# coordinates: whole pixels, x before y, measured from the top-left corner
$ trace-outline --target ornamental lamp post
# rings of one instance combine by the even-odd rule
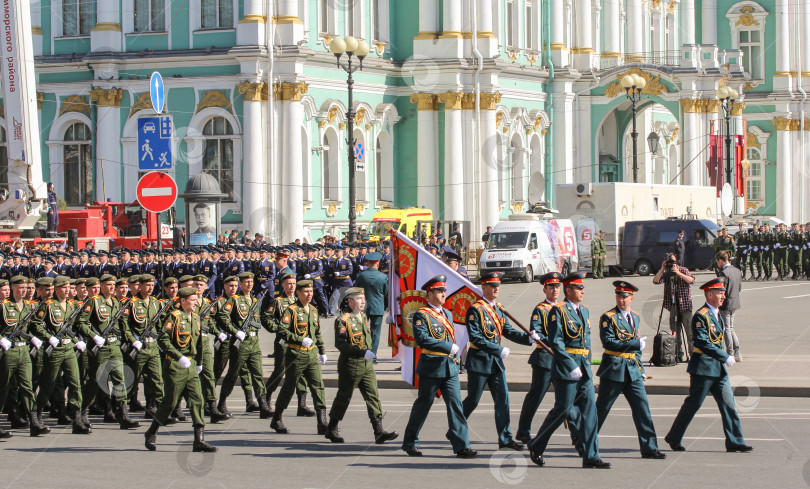
[[[646,85],[646,79],[638,74],[628,74],[621,78],[621,85],[625,90],[627,95],[627,99],[631,101],[633,129],[631,134],[633,141],[633,182],[637,184],[638,168],[638,158],[637,143],[638,137],[637,126],[637,104],[641,99],[641,94]]]
[[[356,165],[354,149],[355,141],[353,133],[354,129],[353,88],[353,73],[358,70],[362,71],[363,61],[370,51],[368,42],[348,36],[343,39],[337,38],[333,39],[330,44],[330,49],[336,58],[337,65],[348,74],[347,84],[348,90],[348,102],[346,115],[348,132],[347,142],[348,146],[349,176],[349,231],[348,238],[349,242],[355,242],[357,238],[357,220],[355,204],[356,196]],[[356,65],[352,64],[354,55],[360,62]],[[347,55],[345,64],[341,62],[343,54]]]
[[[725,136],[726,158],[726,180],[734,191],[735,184],[732,178],[732,174],[731,145],[732,141],[731,130],[731,114],[733,110],[736,99],[739,97],[739,93],[734,89],[730,87],[721,87],[717,90],[716,94],[721,103],[724,114],[723,115],[725,123]]]

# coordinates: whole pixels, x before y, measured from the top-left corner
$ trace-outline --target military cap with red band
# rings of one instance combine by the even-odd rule
[[[703,284],[700,288],[702,290],[725,289],[725,277],[717,277]]]
[[[446,290],[446,276],[442,275],[438,275],[427,281],[422,287],[423,291],[427,291],[439,289],[442,290]]]

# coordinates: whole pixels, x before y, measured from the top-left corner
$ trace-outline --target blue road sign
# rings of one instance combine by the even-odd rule
[[[156,113],[160,114],[163,110],[165,102],[165,96],[164,85],[162,77],[159,72],[153,72],[150,78],[150,94],[152,106]]]
[[[357,160],[362,162],[364,158],[364,147],[362,143],[358,141],[355,145],[354,150],[355,156]]]
[[[170,170],[172,167],[172,131],[171,118],[168,116],[161,116],[157,117],[143,117],[138,120],[138,164],[139,170]]]

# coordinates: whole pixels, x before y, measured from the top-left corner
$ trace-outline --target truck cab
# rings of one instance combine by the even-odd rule
[[[390,230],[398,231],[410,238],[415,238],[420,227],[424,228],[426,236],[430,236],[433,230],[433,214],[432,210],[423,208],[389,208],[380,210],[376,213],[368,227],[368,237],[370,242],[377,242],[389,239],[390,235]]]
[[[720,229],[718,225],[712,221],[704,219],[681,219],[674,218],[662,220],[629,221],[625,224],[621,248],[621,266],[640,275],[645,276],[655,272],[666,258],[666,254],[675,252],[675,245],[680,229],[685,231],[684,241],[686,254],[680,265],[691,270],[711,268],[714,258],[713,243]]]

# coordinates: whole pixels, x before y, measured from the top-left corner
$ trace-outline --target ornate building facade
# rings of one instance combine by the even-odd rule
[[[555,184],[632,180],[631,107],[619,82],[625,74],[636,73],[647,81],[639,107],[639,182],[708,185],[709,136],[724,127],[716,90],[723,85],[741,93],[731,115],[733,132],[747,137],[747,195],[750,212],[795,221],[810,219],[807,138],[810,133],[810,115],[805,114],[810,68],[810,1],[642,0],[138,0],[43,0],[32,3],[44,174],[71,206],[94,200],[134,201],[138,170],[137,119],[152,115],[147,79],[154,70],[163,74],[173,133],[173,174],[181,187],[190,176],[204,170],[218,178],[224,195],[222,227],[264,232],[276,242],[341,234],[348,222],[347,76],[328,49],[333,38],[354,35],[373,47],[354,78],[354,138],[366,148],[357,170],[357,214],[361,223],[385,206],[422,206],[432,208],[437,219],[467,221],[472,234],[540,200],[554,201]],[[658,150],[652,154],[646,141],[652,132],[658,136]],[[187,218],[178,204],[178,220]]]

